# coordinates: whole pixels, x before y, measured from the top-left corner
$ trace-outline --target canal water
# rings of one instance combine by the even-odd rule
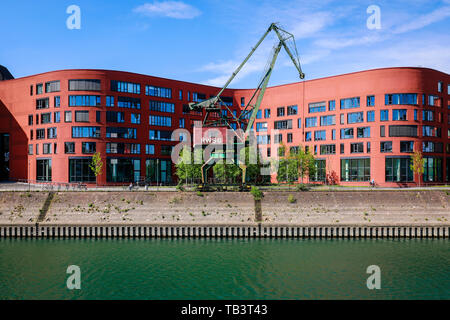
[[[450,299],[450,240],[446,239],[0,239],[0,299]],[[81,290],[67,290],[66,281],[69,276],[66,272],[69,265],[78,265],[81,271]],[[366,283],[368,276],[366,270],[369,265],[379,265],[381,277],[381,290],[368,290]]]

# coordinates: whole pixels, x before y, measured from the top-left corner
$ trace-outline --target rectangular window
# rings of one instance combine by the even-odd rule
[[[72,112],[70,111],[66,111],[64,112],[65,118],[65,122],[72,122]]]
[[[155,154],[155,146],[152,144],[146,144],[145,151],[146,154],[150,154],[151,155]]]
[[[310,118],[305,118],[305,128],[314,127],[318,126],[317,125],[317,117],[308,117]]]
[[[38,95],[43,93],[43,84],[37,84],[36,87],[36,94]]]
[[[29,126],[33,125],[33,115],[29,115],[28,118],[28,124]]]
[[[87,157],[85,158],[73,159],[69,159],[69,182],[81,182],[94,183],[96,180],[94,173],[90,168],[90,165],[93,158]]]
[[[298,128],[301,128],[301,124],[302,122],[301,118],[298,118]]]
[[[385,157],[385,182],[411,182],[415,179],[412,171],[410,167],[411,165],[411,158],[395,158]]]
[[[370,127],[359,127],[361,128],[357,128],[357,137],[360,138],[370,138]]]
[[[358,112],[354,113],[348,113],[347,116],[347,122],[348,124],[364,122],[364,113],[362,112]]]
[[[438,92],[442,92],[443,83],[444,82],[440,81],[438,83]]]
[[[51,143],[44,143],[43,146],[43,154],[51,154],[52,148],[51,149],[52,145]]]
[[[45,139],[45,129],[37,129],[36,132],[36,139]]]
[[[33,96],[33,85],[30,85],[30,96]]]
[[[358,159],[341,159],[341,181],[370,181],[370,158],[360,158]]]
[[[141,99],[139,98],[125,97],[119,96],[118,98],[117,105],[118,107],[123,108],[136,109],[140,109],[141,107]]]
[[[131,123],[134,124],[139,124],[141,123],[140,118],[140,114],[138,113],[131,113]]]
[[[149,130],[149,140],[172,141],[172,131],[158,130]]]
[[[321,130],[319,131],[315,131],[314,134],[314,140],[317,141],[321,141],[326,140],[326,132],[325,130]]]
[[[96,122],[99,123],[101,122],[101,111],[96,111]]]
[[[389,110],[380,110],[380,121],[389,121]]]
[[[375,111],[367,111],[367,122],[374,122],[375,120]]]
[[[312,133],[310,132],[305,132],[305,141],[311,141],[312,139]]]
[[[49,98],[44,98],[40,99],[36,99],[36,109],[44,109],[49,108]]]
[[[195,102],[201,102],[206,100],[206,94],[202,93],[194,92],[192,94],[192,100]]]
[[[288,133],[287,136],[287,142],[290,143],[293,141],[293,134],[292,133]]]
[[[332,140],[336,140],[336,129],[332,129]]]
[[[90,95],[73,95],[69,96],[69,106],[99,106],[101,105],[101,101],[100,96]]]
[[[109,107],[114,107],[114,96],[106,96],[106,106]]]
[[[409,153],[413,152],[414,146],[414,142],[412,141],[400,141],[400,152]]]
[[[438,97],[440,96],[430,95],[428,97],[428,105],[431,106],[435,106],[440,107],[442,106],[441,99]]]
[[[149,103],[149,107],[150,111],[164,112],[169,113],[174,113],[175,105],[172,103],[165,102],[159,101],[154,101],[150,100]]]
[[[285,115],[285,108],[283,107],[278,107],[277,110],[277,117],[280,117]]]
[[[274,128],[280,130],[288,129],[292,129],[292,120],[288,119],[290,120],[286,120],[276,121],[274,123]]]
[[[100,91],[101,89],[101,81],[96,79],[78,79],[76,80],[69,80],[69,91]]]
[[[282,134],[275,134],[274,137],[274,143],[281,143],[282,141]]]
[[[442,165],[442,158],[436,157],[424,157],[424,166],[423,181],[430,182],[435,182],[442,181],[443,176],[442,173],[443,166]]]
[[[392,120],[395,121],[406,121],[407,119],[407,110],[405,109],[393,109],[392,112]]]
[[[367,153],[370,153],[371,151],[371,143],[369,142],[368,141],[366,145]]]
[[[107,127],[106,130],[106,137],[109,138],[113,138],[132,139],[136,139],[137,137],[137,129],[135,128],[114,127],[113,127]]]
[[[100,136],[100,127],[79,127],[75,126],[73,127],[72,128],[72,138],[99,138]]]
[[[181,128],[185,128],[185,119],[184,118],[180,118],[179,121],[179,127]]]
[[[82,142],[82,153],[85,154],[91,154],[96,152],[96,142]]]
[[[336,123],[335,119],[335,115],[329,115],[327,116],[321,116],[320,119],[320,126],[326,126],[335,125]]]
[[[140,166],[141,161],[139,159],[121,158],[107,158],[106,167],[107,178],[107,182],[125,182],[127,183],[132,182],[136,182],[140,179],[141,175]]]
[[[340,154],[344,154],[345,152],[345,146],[342,142],[340,145]]]
[[[183,100],[183,91],[181,90],[179,90],[179,100]]]
[[[50,159],[44,159],[42,160],[36,160],[36,180],[39,181],[52,181],[52,160]]]
[[[352,128],[342,128],[340,132],[340,138],[343,139],[353,139],[354,137],[354,129]]]
[[[264,118],[270,118],[270,111],[272,110],[268,109],[265,109],[264,112]]]
[[[340,124],[345,124],[345,114],[340,114]]]
[[[270,135],[260,135],[256,136],[257,140],[257,144],[260,145],[260,144],[263,145],[270,144],[271,140]]]
[[[45,85],[45,92],[48,93],[55,92],[59,92],[60,90],[60,81],[52,81],[50,82],[46,82]]]
[[[335,100],[330,100],[329,102],[328,100],[328,105],[329,111],[335,111],[336,107],[335,106]]]
[[[151,96],[165,98],[171,99],[172,97],[172,89],[168,88],[146,85],[145,88],[145,94],[149,96]]]
[[[422,115],[422,120],[425,121],[434,121],[434,111],[428,110],[423,110]]]
[[[380,126],[380,137],[385,137],[385,126]]]
[[[386,94],[385,97],[385,105],[416,105],[417,103],[417,94],[409,93],[405,93],[407,94]]]
[[[125,121],[124,116],[124,112],[110,111],[106,111],[106,122],[109,123],[124,123]]]
[[[371,106],[375,106],[375,96],[371,95],[372,96],[367,96],[366,106],[368,107]]]
[[[172,180],[172,164],[171,160],[163,159],[146,159],[146,179],[152,182],[159,183],[170,183]]]
[[[320,148],[320,153],[321,155],[336,154],[336,145],[334,144],[331,144],[327,145],[321,145]]]
[[[51,113],[43,113],[45,114],[41,114],[41,124],[46,124],[51,123]]]
[[[59,108],[60,106],[60,96],[55,96],[54,99],[54,106],[55,108]]]
[[[75,122],[89,122],[89,111],[75,111]]]
[[[172,151],[172,148],[174,147],[167,145],[161,145],[161,155],[164,156],[170,156]]]
[[[241,107],[245,107],[245,98],[243,97],[241,97]]]
[[[392,141],[383,141],[381,142],[380,143],[380,152],[384,153],[388,152],[392,152]]]
[[[292,106],[287,106],[287,113],[288,117],[290,115],[297,115],[298,111],[298,106],[296,105],[290,105]]]
[[[149,118],[149,125],[154,126],[160,126],[171,127],[172,125],[171,120],[173,119],[170,117],[162,116],[158,116],[150,115]]]
[[[73,142],[65,142],[64,145],[65,152],[66,154],[70,154],[75,153],[75,143]]]
[[[352,97],[354,98],[350,98],[342,99],[340,101],[340,109],[347,109],[356,108],[360,107],[360,97]]]
[[[354,153],[363,153],[364,151],[364,143],[351,143],[350,146],[351,151],[349,152]]]
[[[418,110],[416,109],[414,109],[414,120],[417,121],[418,121]]]
[[[413,125],[391,125],[393,126],[389,126],[389,136],[392,137],[417,137],[417,126]]]
[[[53,128],[47,128],[47,139],[53,139],[57,138],[57,128],[55,127],[51,127]]]
[[[326,103],[327,102],[324,101],[320,102],[310,103],[308,106],[308,112],[310,113],[325,112],[326,110]]]
[[[260,123],[256,123],[256,132],[266,132],[267,130],[267,122],[258,122]]]
[[[131,93],[136,94],[140,94],[141,92],[141,88],[140,84],[135,83],[112,80],[111,81],[111,86],[110,90],[112,91],[119,92]]]
[[[28,153],[29,155],[33,155],[33,149],[34,151],[33,147],[33,146],[34,145],[30,144],[28,146]]]

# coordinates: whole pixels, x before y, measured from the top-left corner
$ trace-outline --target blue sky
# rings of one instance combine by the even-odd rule
[[[1,1],[0,38],[2,42],[0,53],[0,64],[7,66],[15,78],[53,70],[73,68],[95,68],[127,71],[181,80],[221,86],[273,21],[295,35],[301,63],[307,79],[311,79],[373,68],[396,66],[423,66],[450,73],[450,0],[331,1],[249,0],[197,0],[193,1],[113,0],[29,0]],[[230,87],[243,88],[256,87],[276,38],[269,36]],[[275,85],[298,81],[298,76],[286,53],[281,53],[269,85]],[[73,4],[81,8],[81,30],[70,30],[66,27],[67,7]],[[381,29],[367,29],[366,22],[370,15],[366,11],[370,5],[378,5],[381,11]]]

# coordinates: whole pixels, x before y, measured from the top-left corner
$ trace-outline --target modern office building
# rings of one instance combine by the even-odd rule
[[[93,152],[100,152],[104,163],[103,172],[98,179],[99,184],[127,183],[145,178],[154,183],[175,183],[174,168],[170,156],[172,148],[179,141],[172,141],[171,136],[175,129],[184,128],[191,132],[193,125],[202,121],[202,113],[189,111],[188,102],[202,101],[216,94],[220,88],[126,72],[102,70],[61,70],[15,79],[3,66],[0,71],[0,175],[3,180],[27,179],[41,181],[95,183],[95,177],[89,167]],[[422,151],[425,159],[423,182],[431,184],[450,182],[450,75],[426,68],[383,68],[277,86],[268,88],[254,126],[262,157],[272,157],[281,142],[289,149],[303,145],[315,154],[319,170],[310,180],[322,182],[327,174],[334,172],[342,185],[367,185],[372,178],[379,186],[400,186],[417,183],[418,179],[410,169],[410,156],[414,149]],[[249,89],[227,89],[221,97],[237,116],[254,91]]]

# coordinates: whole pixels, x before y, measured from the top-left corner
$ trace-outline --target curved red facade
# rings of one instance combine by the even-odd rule
[[[202,120],[202,115],[186,111],[188,102],[208,98],[216,94],[220,88],[125,72],[101,70],[62,70],[11,80],[0,81],[0,129],[3,150],[10,153],[2,158],[8,170],[4,170],[2,178],[94,183],[91,173],[84,171],[93,151],[99,151],[103,157],[104,169],[98,180],[99,184],[123,183],[146,177],[156,183],[169,183],[174,180],[169,148],[177,143],[166,138],[171,131],[183,126],[191,132],[194,121]],[[319,172],[312,180],[323,181],[326,174],[334,171],[343,185],[367,185],[372,178],[379,185],[396,186],[416,183],[419,179],[408,170],[411,148],[422,151],[426,160],[425,183],[444,183],[449,181],[450,147],[449,133],[450,114],[450,75],[435,70],[423,68],[386,68],[353,73],[267,88],[254,129],[259,136],[271,135],[270,144],[264,145],[266,138],[259,138],[262,155],[271,157],[276,151],[280,137],[273,136],[276,128],[281,135],[281,141],[288,147],[307,146],[319,161]],[[228,89],[221,95],[233,101],[231,109],[240,112],[242,99],[247,102],[253,90]]]

